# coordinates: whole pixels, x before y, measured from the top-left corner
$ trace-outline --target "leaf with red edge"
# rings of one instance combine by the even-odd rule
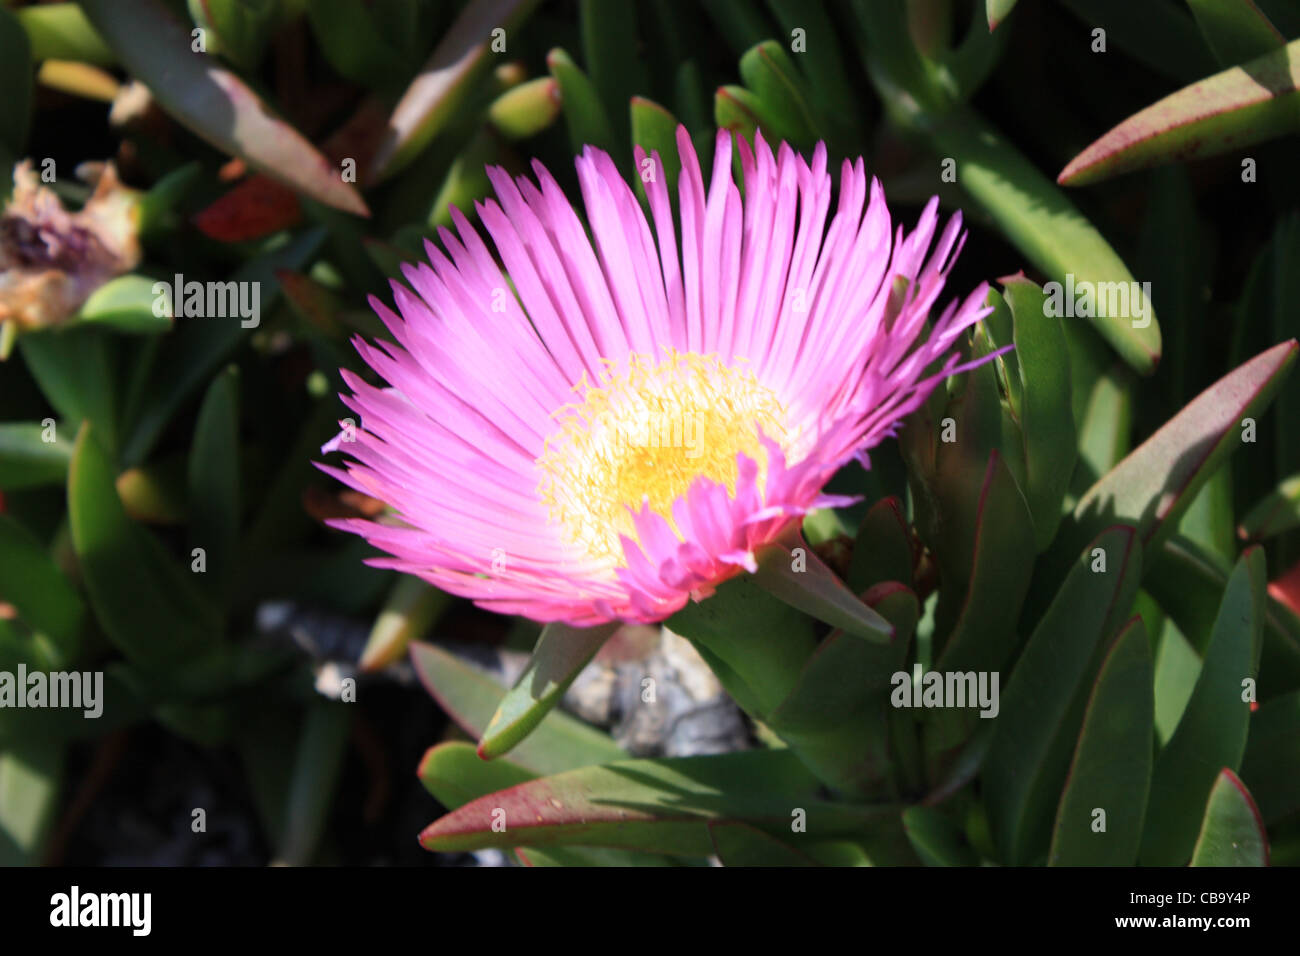
[[[1268,836],[1254,799],[1239,778],[1229,768],[1223,768],[1215,782],[1206,805],[1204,818],[1190,864],[1195,867],[1218,866],[1267,866],[1269,862]]]
[[[1189,85],[1128,118],[1078,154],[1057,177],[1060,185],[1086,186],[1122,174],[1167,163],[1201,158],[1243,148],[1300,129],[1300,39],[1282,48]]]
[[[343,181],[340,170],[298,132],[281,118],[239,77],[218,65],[219,61],[192,50],[190,31],[158,0],[82,0],[82,9],[108,45],[132,75],[146,85],[161,108],[206,142],[322,203],[355,215],[369,216],[366,204],[353,186]]]
[[[1118,522],[1132,523],[1137,528],[1144,547],[1154,551],[1173,530],[1205,482],[1241,443],[1242,421],[1262,414],[1293,367],[1299,347],[1293,338],[1258,355],[1207,388],[1086,492],[1064,523],[1053,549],[1058,559],[1070,557],[1102,527]]]
[[[784,840],[853,838],[898,815],[896,806],[855,806],[821,799],[818,782],[788,750],[760,750],[696,757],[625,761],[598,767],[587,767],[529,782],[474,800],[430,825],[421,835],[422,846],[435,851],[565,845],[617,847],[688,856],[707,856],[715,851],[708,825],[726,822],[743,822]],[[800,811],[806,823],[806,832],[791,831]]]

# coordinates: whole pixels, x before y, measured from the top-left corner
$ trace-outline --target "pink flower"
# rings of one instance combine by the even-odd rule
[[[392,556],[372,563],[399,569],[495,611],[584,626],[615,620],[657,622],[755,563],[757,550],[779,538],[811,510],[850,503],[821,493],[834,471],[891,435],[942,378],[958,369],[954,344],[985,313],[986,285],[941,311],[927,337],[924,326],[964,238],[957,214],[938,236],[937,198],[927,205],[914,232],[894,231],[879,182],[867,178],[862,160],[843,164],[836,210],[827,229],[833,187],[823,144],[808,163],[783,143],[775,156],[760,135],[753,150],[739,139],[745,200],[731,177],[732,138],[720,131],[708,191],[687,132],[679,127],[681,248],[662,175],[645,183],[654,229],[607,154],[589,146],[576,162],[593,243],[553,177],[535,161],[536,182],[489,170],[497,197],[476,207],[506,272],[463,215],[453,209],[457,232],[441,230],[442,249],[427,243],[430,264],[403,268],[409,287],[392,283],[397,312],[370,298],[397,343],[356,341],[357,350],[390,387],[378,388],[345,371],[346,403],[362,424],[325,447],[351,455],[344,469],[324,468],[345,483],[390,505],[394,519],[334,521]],[[657,153],[648,164],[638,149],[637,169],[662,170]]]

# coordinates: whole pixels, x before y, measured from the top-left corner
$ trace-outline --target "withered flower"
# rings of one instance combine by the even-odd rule
[[[92,196],[80,211],[69,214],[54,191],[41,184],[29,160],[15,166],[13,194],[0,218],[0,324],[13,321],[20,332],[60,325],[77,312],[88,297],[105,282],[134,268],[141,258],[137,232],[137,192],[123,187],[111,162],[101,165]]]

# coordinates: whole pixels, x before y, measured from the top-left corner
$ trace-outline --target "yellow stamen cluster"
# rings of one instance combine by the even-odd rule
[[[657,362],[642,354],[632,354],[623,369],[609,362],[596,385],[583,378],[573,389],[582,399],[555,412],[558,425],[537,462],[542,476],[537,492],[566,538],[586,555],[615,567],[622,564],[621,534],[637,539],[627,506],[639,510],[644,502],[674,525],[671,507],[700,475],[724,484],[734,493],[738,475],[737,454],[743,452],[760,464],[760,486],[766,474],[766,456],[759,439],[759,430],[787,448],[786,411],[775,393],[760,383],[751,371],[726,366],[713,356],[667,350],[667,358]]]

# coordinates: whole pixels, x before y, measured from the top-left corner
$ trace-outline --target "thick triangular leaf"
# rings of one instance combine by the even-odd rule
[[[279,119],[264,101],[237,76],[193,49],[191,34],[159,0],[84,0],[80,6],[125,67],[148,88],[160,107],[187,128],[219,150],[245,160],[252,167],[329,206],[358,215],[368,215],[367,207],[355,187],[344,181],[339,169],[291,126]]]
[[[1242,777],[1256,798],[1264,821],[1271,824],[1300,811],[1300,737],[1300,690],[1264,703],[1252,716],[1246,752],[1242,761]]]
[[[468,734],[475,738],[480,736],[506,693],[505,686],[485,671],[466,663],[444,649],[432,644],[412,642],[410,646],[411,660],[421,681],[445,712]],[[530,735],[511,752],[512,762],[534,773],[556,773],[582,766],[625,759],[628,755],[605,734],[559,711],[552,711]]]
[[[1126,119],[1072,159],[1058,177],[1058,182],[1072,186],[1089,185],[1121,174],[1169,162],[1203,158],[1231,150],[1237,151],[1300,127],[1300,39],[1284,47],[1189,85]]]
[[[188,570],[181,570],[152,535],[129,519],[115,489],[113,468],[88,424],[79,432],[68,482],[69,522],[83,580],[101,628],[130,661],[147,671],[161,672],[184,660],[195,661],[202,652],[214,649],[221,637],[216,611],[199,591]]]
[[[818,865],[817,861],[787,843],[745,823],[739,822],[710,822],[707,829],[713,842],[715,854],[724,867],[780,866],[785,867],[802,867]]]
[[[1092,691],[1057,814],[1048,859],[1049,865],[1084,866],[1133,866],[1137,859],[1151,778],[1154,707],[1152,692],[1153,671],[1150,646],[1141,617],[1134,617],[1116,637],[1103,662]]]
[[[544,628],[525,670],[499,704],[482,736],[478,751],[486,760],[507,753],[535,729],[560,700],[567,689],[619,626],[615,623],[586,628],[577,628],[554,621]]]
[[[1269,349],[1210,386],[1095,484],[1076,505],[1073,515],[1064,524],[1056,546],[1064,553],[1071,553],[1099,528],[1117,521],[1131,522],[1138,530],[1144,546],[1154,551],[1174,527],[1204,483],[1234,450],[1243,444],[1243,420],[1261,415],[1292,368],[1298,347],[1294,339]]]
[[[984,794],[992,832],[1005,863],[1029,863],[1046,851],[1046,839],[1082,719],[1087,695],[1106,641],[1129,615],[1141,568],[1141,544],[1134,529],[1120,525],[1104,532],[1081,554],[1028,642],[1002,695],[994,737],[983,767]]]
[[[714,852],[708,824],[716,822],[745,822],[798,847],[800,840],[822,840],[853,835],[897,811],[887,807],[864,807],[828,802],[817,796],[818,783],[787,750],[761,750],[702,757],[626,761],[599,767],[587,767],[536,780],[474,800],[429,826],[420,837],[427,850],[448,851],[491,847],[576,845],[633,848],[657,853],[702,856]]]
[[[786,603],[824,622],[872,642],[886,644],[893,640],[893,628],[889,622],[855,596],[799,535],[793,535],[788,542],[770,544],[758,558],[758,567],[753,577],[760,586]]]
[[[912,806],[903,812],[903,824],[909,840],[926,866],[978,866],[978,857],[967,841],[961,828],[944,813],[932,807]]]
[[[1225,767],[1215,781],[1206,804],[1204,816],[1192,856],[1191,865],[1197,867],[1222,866],[1267,866],[1269,862],[1269,848],[1267,832],[1251,794],[1231,770]]]
[[[1263,550],[1251,548],[1242,555],[1226,586],[1200,677],[1173,737],[1156,759],[1140,857],[1144,865],[1184,865],[1191,855],[1201,813],[1220,768],[1237,770],[1245,751],[1250,710],[1245,688],[1253,681],[1263,621],[1266,582]]]

